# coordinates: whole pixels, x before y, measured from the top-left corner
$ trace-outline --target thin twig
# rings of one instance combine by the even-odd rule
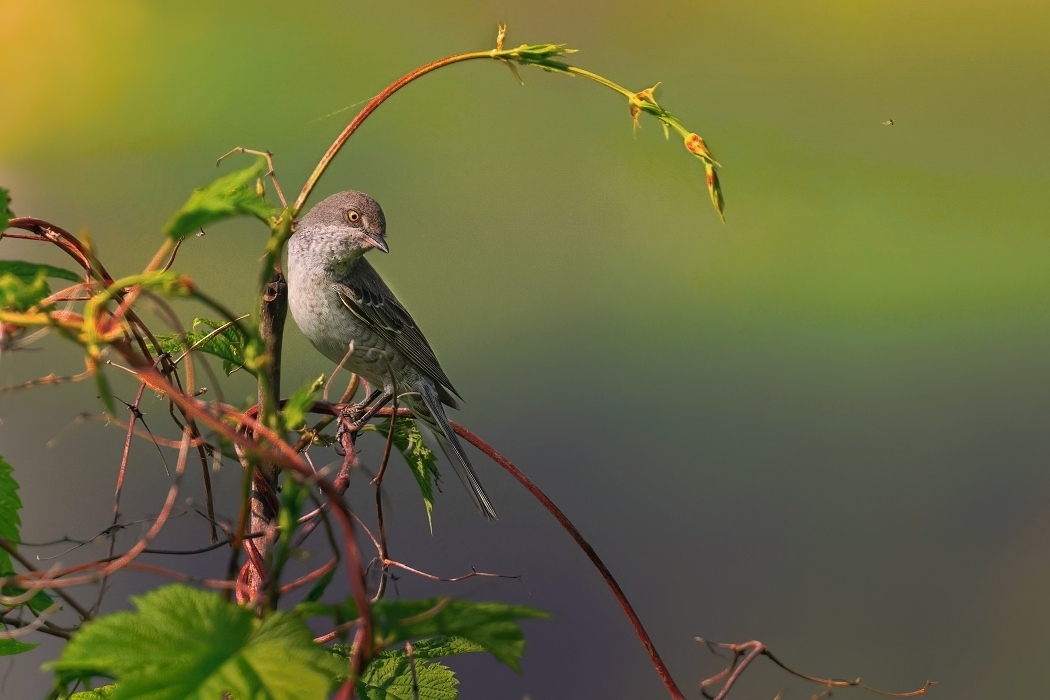
[[[27,622],[4,616],[0,616],[0,623],[28,631],[36,631],[67,640],[72,639],[72,633],[51,627],[44,623],[31,627],[35,622]]]
[[[265,175],[270,177],[280,200],[283,208],[287,208],[287,204],[275,172],[272,154],[269,150],[264,151],[249,149],[238,146],[225,154],[218,159],[216,163],[217,167],[226,158],[234,153],[242,153],[264,157],[267,161],[269,170]]]
[[[0,538],[0,547],[29,571],[39,571],[35,566],[20,553],[14,545],[4,538]],[[66,602],[85,620],[91,620],[92,614],[67,593],[61,589],[55,589],[55,593]]]
[[[450,421],[453,430],[502,467],[526,488],[555,518],[570,535],[595,566],[613,593],[642,643],[653,665],[671,696],[676,700],[685,700],[685,696],[675,683],[667,667],[622,589],[602,560],[573,524],[543,491],[512,463],[483,440],[472,432],[457,423]]]
[[[700,683],[700,689],[705,698],[712,700],[724,700],[747,667],[759,656],[766,656],[776,665],[791,675],[810,682],[832,688],[857,687],[879,696],[894,698],[910,698],[924,695],[936,682],[928,681],[919,689],[901,693],[888,692],[867,685],[858,678],[854,680],[830,679],[813,676],[796,670],[781,662],[762,642],[755,640],[739,644],[725,643],[712,643],[697,636],[696,640],[705,644],[711,649],[718,647],[731,651],[733,656],[728,667],[722,671]],[[717,695],[713,696],[706,692],[708,687],[721,681],[724,678],[728,678]]]
[[[94,374],[89,370],[79,374],[64,376],[60,376],[52,373],[40,378],[27,381],[20,384],[0,387],[0,394],[18,391],[38,386],[51,386],[66,383],[78,382],[89,378]]]

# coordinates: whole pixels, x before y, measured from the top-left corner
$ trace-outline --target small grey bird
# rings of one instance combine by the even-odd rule
[[[389,396],[397,389],[398,399],[432,433],[466,485],[479,509],[489,518],[496,519],[495,512],[445,414],[442,404],[456,408],[458,395],[416,323],[364,256],[371,248],[387,253],[385,215],[377,202],[362,192],[346,191],[330,196],[313,207],[298,223],[288,245],[287,272],[290,310],[296,323],[315,348],[336,364],[343,360],[352,344],[354,350],[343,365]]]

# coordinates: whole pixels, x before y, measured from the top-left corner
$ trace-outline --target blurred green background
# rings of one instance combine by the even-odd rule
[[[711,211],[699,164],[648,118],[634,139],[622,99],[586,81],[523,68],[524,88],[501,65],[479,62],[447,68],[400,92],[364,125],[322,181],[316,197],[351,187],[374,195],[386,210],[392,255],[373,260],[422,326],[467,403],[457,418],[488,438],[533,477],[575,521],[619,578],[681,684],[690,691],[719,665],[693,638],[766,641],[783,660],[815,674],[854,678],[898,692],[938,680],[931,698],[1034,697],[1050,686],[1050,477],[1045,466],[1050,443],[1050,225],[1050,6],[1031,0],[751,2],[495,1],[352,3],[0,0],[0,183],[12,191],[14,211],[91,233],[111,271],[129,274],[151,258],[164,223],[192,189],[216,177],[215,158],[236,145],[271,149],[285,190],[294,192],[358,105],[406,71],[442,55],[492,46],[497,20],[510,23],[509,43],[564,42],[581,49],[574,62],[639,90],[661,80],[658,100],[702,136],[722,163],[728,223]],[[450,577],[475,567],[524,577],[442,587],[400,578],[401,595],[454,594],[525,602],[552,611],[553,620],[530,623],[523,677],[480,657],[458,662],[464,698],[661,697],[659,680],[596,572],[527,494],[479,455],[478,469],[503,517],[495,525],[483,522],[453,479],[438,500],[432,539],[408,476],[398,473],[390,486],[395,556]],[[23,485],[25,540],[96,533],[108,524],[121,431],[72,421],[97,407],[92,387],[79,385],[0,396],[0,448]],[[218,225],[183,246],[176,267],[247,312],[265,229],[248,221]],[[0,385],[82,366],[75,352],[51,338],[39,350],[4,354]],[[137,447],[125,499],[127,519],[156,513],[168,481],[146,445]],[[49,682],[36,668],[58,649],[49,642],[5,671],[3,697],[38,697]],[[737,692],[744,697],[807,698],[819,689],[758,666]],[[289,323],[286,390],[330,369]],[[110,610],[158,580],[126,577],[107,601]],[[52,252],[4,240],[0,255],[58,262]],[[173,541],[199,545],[205,532],[187,515]],[[240,476],[229,465],[216,479],[229,497]],[[154,427],[165,424],[164,405],[146,406]],[[224,559],[216,557],[200,569],[221,574]]]

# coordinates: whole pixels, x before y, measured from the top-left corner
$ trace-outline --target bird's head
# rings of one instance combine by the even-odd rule
[[[379,204],[371,197],[363,193],[351,190],[332,195],[317,204],[297,223],[295,237],[302,243],[330,248],[344,258],[357,257],[374,248],[388,254],[389,248],[385,240],[386,228],[385,216]]]

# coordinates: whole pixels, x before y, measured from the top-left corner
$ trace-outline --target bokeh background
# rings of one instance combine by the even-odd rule
[[[898,692],[937,680],[931,698],[1036,697],[1050,685],[1050,470],[1050,273],[1050,6],[1030,0],[963,0],[950,4],[887,0],[703,3],[675,0],[389,2],[179,2],[4,0],[0,2],[0,183],[12,191],[13,209],[90,233],[111,270],[131,273],[152,257],[167,219],[193,188],[216,177],[215,158],[236,145],[271,149],[286,191],[295,191],[358,104],[415,66],[449,53],[492,46],[497,20],[510,23],[509,43],[565,42],[581,49],[576,62],[639,90],[663,80],[657,98],[705,138],[720,162],[728,206],[725,226],[711,211],[698,163],[648,119],[633,139],[625,103],[592,83],[523,68],[524,88],[500,65],[480,61],[443,70],[404,90],[372,116],[325,175],[316,197],[350,187],[370,192],[386,208],[392,254],[373,261],[420,322],[467,403],[458,417],[510,456],[568,512],[619,578],[681,685],[690,691],[719,664],[694,638],[767,642],[784,660],[812,673],[863,679]],[[486,658],[456,660],[464,698],[661,697],[662,687],[601,579],[544,511],[508,477],[478,456],[476,465],[503,517],[494,525],[480,519],[453,478],[438,500],[432,538],[409,477],[397,469],[390,486],[393,553],[449,577],[474,567],[523,577],[446,585],[399,579],[401,595],[452,594],[527,603],[552,612],[551,620],[530,622],[522,677]],[[78,385],[0,396],[0,449],[22,484],[26,541],[95,533],[107,526],[122,431],[74,418],[99,409],[92,386]],[[265,229],[245,220],[215,226],[182,248],[176,267],[247,312]],[[129,520],[157,512],[168,482],[151,448],[140,442],[133,454],[124,515]],[[3,355],[0,384],[82,367],[75,352],[49,338],[36,350]],[[59,648],[51,642],[4,665],[2,697],[40,697],[50,682],[37,668]],[[807,698],[820,690],[759,665],[739,689],[739,697]],[[289,323],[286,388],[330,370]],[[203,544],[204,525],[188,514],[164,540],[186,546]],[[105,608],[114,610],[158,579],[119,578]],[[52,252],[4,240],[0,255],[57,262]],[[229,465],[216,476],[227,515],[240,474]],[[164,429],[164,405],[146,403],[151,428]],[[194,564],[201,572],[222,573],[223,556]]]

